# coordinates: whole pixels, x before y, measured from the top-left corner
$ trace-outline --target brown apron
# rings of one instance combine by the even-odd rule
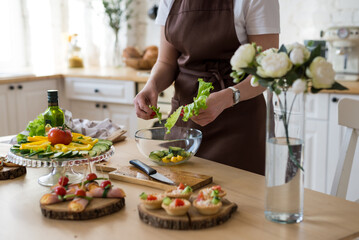
[[[230,59],[240,44],[235,31],[233,7],[233,0],[175,0],[168,16],[165,27],[165,35],[167,40],[181,53],[178,59],[179,73],[175,81],[175,94],[172,100],[172,111],[183,105],[190,103],[197,94],[198,86],[198,77],[213,83],[215,92],[233,85],[233,80],[229,75],[231,71]],[[225,110],[211,123],[203,127],[190,120],[186,122],[179,120],[176,125],[194,128],[201,130],[203,134],[202,142],[196,156],[264,175],[265,163],[265,130],[266,110],[264,99],[261,95],[252,99],[241,102]]]

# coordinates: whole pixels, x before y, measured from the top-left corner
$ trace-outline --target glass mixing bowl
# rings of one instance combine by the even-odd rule
[[[190,128],[178,127],[174,126],[169,134],[166,134],[167,129],[164,127],[158,127],[138,130],[135,134],[136,143],[139,150],[143,155],[147,157],[154,162],[160,165],[174,165],[181,164],[189,160],[197,151],[200,145],[202,138],[202,132],[199,130]]]

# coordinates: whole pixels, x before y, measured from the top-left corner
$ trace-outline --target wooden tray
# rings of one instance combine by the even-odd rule
[[[116,212],[122,209],[125,205],[125,198],[110,198],[106,199],[100,198],[95,198],[91,200],[91,201],[84,211],[79,213],[75,212],[68,212],[68,205],[71,201],[61,202],[56,204],[48,205],[44,205],[40,204],[41,211],[43,215],[48,218],[60,220],[85,220],[102,217]]]
[[[153,179],[140,170],[132,166],[119,166],[117,167],[112,165],[111,162],[102,162],[97,164],[96,165],[96,170],[109,172],[109,178],[131,183],[138,184],[159,189],[164,190],[168,190],[175,189],[176,186],[169,185],[158,181]],[[167,177],[176,183],[177,185],[182,182],[184,184],[192,187],[193,191],[194,190],[198,189],[208,184],[212,183],[213,179],[211,176],[203,175],[190,172],[177,170],[170,167],[160,166],[150,166],[157,170],[161,174]]]
[[[138,205],[138,210],[140,219],[145,223],[157,228],[161,228],[177,230],[194,230],[208,228],[216,226],[221,224],[227,221],[237,210],[237,204],[233,203],[226,199],[222,199],[222,207],[217,214],[208,216],[202,215],[195,209],[195,207],[191,206],[187,214],[182,216],[172,216],[167,214],[164,209],[158,209],[152,210],[146,209],[142,203]]]

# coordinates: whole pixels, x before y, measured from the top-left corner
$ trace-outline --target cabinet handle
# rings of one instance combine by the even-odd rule
[[[24,87],[22,85],[18,85],[18,89],[20,90]]]
[[[12,85],[10,85],[9,88],[9,90],[14,90],[16,88]]]
[[[332,100],[333,103],[337,103],[339,100],[339,98],[335,97],[333,97]]]
[[[96,108],[100,108],[100,104],[98,103],[96,103],[95,106]]]
[[[96,93],[99,93],[99,89],[94,89],[95,94]]]
[[[102,107],[104,108],[102,109],[106,109],[107,107],[107,105],[105,103]]]
[[[164,92],[160,92],[159,95],[159,97],[164,97],[165,93],[164,95]]]

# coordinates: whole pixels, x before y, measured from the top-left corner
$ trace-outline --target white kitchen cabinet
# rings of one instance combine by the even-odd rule
[[[11,84],[0,84],[0,95],[1,103],[0,105],[1,117],[0,121],[3,127],[0,130],[0,135],[10,135],[18,133],[25,129],[29,121],[35,119],[38,115],[46,110],[47,106],[47,90],[52,89],[58,89],[57,79],[50,79],[48,80],[34,81],[13,83]]]
[[[131,81],[117,80],[74,78],[65,78],[65,89],[66,95],[69,100],[70,110],[73,114],[73,118],[82,118],[97,121],[101,121],[108,117],[110,119],[115,123],[124,127],[128,131],[126,136],[133,137],[137,127],[137,119],[133,102],[135,95],[135,82]]]

